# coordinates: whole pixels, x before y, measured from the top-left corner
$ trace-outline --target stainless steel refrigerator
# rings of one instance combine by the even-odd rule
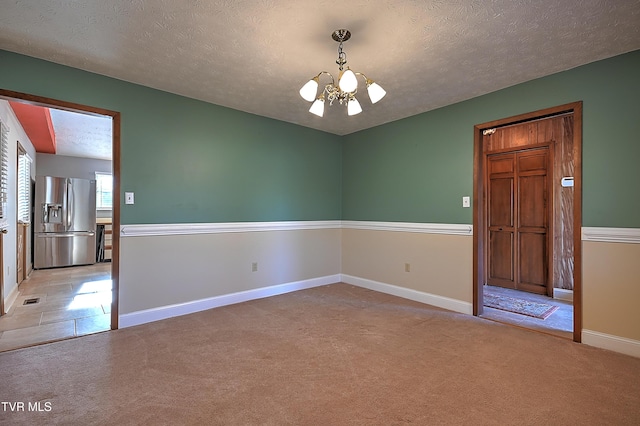
[[[38,269],[77,265],[95,264],[96,260],[96,181],[92,180],[72,178],[64,178],[48,176],[36,176],[34,232],[34,268]]]

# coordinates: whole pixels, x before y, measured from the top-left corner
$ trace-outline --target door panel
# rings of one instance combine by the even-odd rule
[[[545,149],[545,152],[523,152],[519,153],[518,158],[518,169],[519,173],[532,172],[538,172],[542,171],[546,172],[547,166],[547,153]]]
[[[488,275],[487,280],[489,284],[512,288],[515,288],[514,233],[514,186],[515,154],[501,154],[489,157],[488,166],[489,173],[488,198],[489,251],[494,255],[488,257]]]
[[[495,254],[491,259],[489,270],[491,280],[494,284],[499,282],[502,286],[509,284],[513,285],[514,281],[513,243],[513,232],[490,231],[490,251]]]
[[[519,275],[516,281],[517,288],[523,290],[540,294],[547,294],[549,281],[548,268],[548,231],[549,215],[547,197],[549,192],[547,175],[549,167],[549,152],[547,148],[524,151],[517,153],[518,173],[518,231],[518,265]]]
[[[490,175],[501,173],[513,173],[514,171],[513,155],[500,155],[492,158],[489,164],[489,171]]]
[[[506,178],[498,178],[492,179],[490,188],[491,188],[489,196],[490,201],[489,206],[490,212],[489,219],[490,217],[489,226],[500,226],[513,227],[513,177],[508,177]]]
[[[546,176],[526,176],[520,177],[518,182],[519,196],[518,202],[519,206],[518,211],[518,221],[519,227],[547,227],[547,213],[545,192],[546,184]]]
[[[520,233],[519,238],[519,248],[518,252],[519,258],[519,275],[518,284],[522,290],[544,294],[546,291],[546,285],[548,280],[547,265],[548,259],[546,234],[540,233],[530,232],[528,233]]]

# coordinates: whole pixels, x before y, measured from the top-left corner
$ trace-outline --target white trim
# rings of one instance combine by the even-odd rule
[[[616,228],[594,227],[582,227],[582,240],[585,241],[608,242],[619,243],[633,243],[640,244],[640,228]]]
[[[5,312],[8,312],[12,307],[19,295],[19,285],[16,285],[12,290],[10,294],[5,298]]]
[[[430,223],[394,222],[357,221],[342,221],[342,228],[357,229],[402,232],[424,233],[435,234],[460,235],[473,235],[473,226],[468,224],[452,224]]]
[[[217,223],[153,224],[121,225],[120,237],[179,235],[208,234],[243,232],[270,231],[295,230],[324,229],[339,229],[341,225],[340,221],[278,221],[274,222],[239,222]]]
[[[332,275],[300,281],[287,283],[229,294],[177,304],[145,310],[119,315],[119,327],[124,328],[192,313],[228,305],[264,298],[300,290],[336,283],[340,281],[340,274]]]
[[[585,329],[582,329],[582,343],[588,345],[621,353],[640,358],[640,341],[607,334]]]
[[[121,225],[121,237],[150,236],[179,235],[209,234],[243,232],[324,229],[338,229],[342,228],[402,232],[455,235],[473,235],[473,225],[461,224],[421,223],[397,222],[349,221],[329,220],[327,221],[286,221],[264,222],[237,222],[215,223],[187,223],[165,224],[143,224]]]
[[[419,291],[384,283],[358,277],[342,274],[341,281],[350,284],[376,291],[416,301],[438,307],[461,313],[472,315],[473,311],[473,307],[472,303]]]
[[[553,291],[553,298],[556,299],[571,302],[573,302],[573,290],[554,288]]]

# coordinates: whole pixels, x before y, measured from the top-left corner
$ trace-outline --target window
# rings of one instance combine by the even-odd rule
[[[6,221],[7,217],[6,207],[7,209],[8,187],[8,136],[9,130],[7,126],[0,121],[0,220]]]
[[[112,210],[112,201],[113,179],[111,173],[106,173],[96,172],[96,210]]]
[[[31,164],[32,160],[20,145],[18,145],[18,193],[17,202],[18,212],[17,221],[24,223],[30,223],[30,205],[31,171]]]

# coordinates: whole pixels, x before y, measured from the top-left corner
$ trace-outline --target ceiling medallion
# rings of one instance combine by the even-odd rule
[[[371,102],[375,103],[384,97],[386,93],[383,88],[360,72],[353,72],[348,66],[344,69],[347,62],[346,54],[343,50],[343,43],[350,39],[351,35],[350,31],[345,29],[339,29],[332,33],[332,39],[339,43],[338,50],[338,57],[335,63],[339,66],[338,83],[336,86],[334,76],[327,71],[322,71],[306,83],[300,90],[300,94],[302,98],[309,102],[313,102],[309,111],[318,116],[322,117],[324,113],[324,108],[325,100],[329,101],[329,105],[332,105],[334,101],[338,101],[342,105],[347,105],[347,112],[349,116],[359,114],[363,110],[355,96],[357,92],[358,83],[357,76],[362,77],[365,81],[367,89]],[[332,81],[325,85],[321,93],[318,96],[319,78],[324,75],[328,76]]]

